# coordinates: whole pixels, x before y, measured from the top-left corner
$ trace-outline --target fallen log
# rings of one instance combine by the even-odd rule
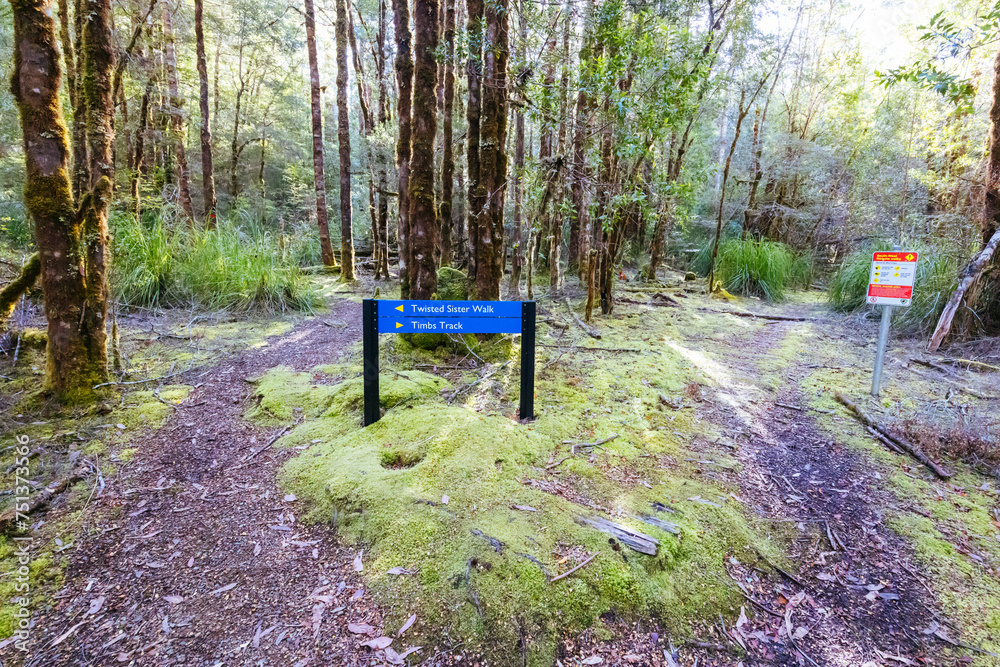
[[[30,497],[26,508],[19,512],[16,502],[6,509],[0,517],[0,534],[6,534],[12,527],[16,527],[19,521],[47,505],[52,499],[75,483],[86,478],[88,473],[92,469],[85,462],[76,466],[69,475],[53,482],[34,495]]]
[[[737,316],[755,319],[762,319],[774,321],[790,321],[799,322],[810,321],[809,318],[801,317],[758,314],[747,312],[731,310],[727,310],[723,312]]]
[[[987,371],[1000,371],[1000,367],[973,360],[958,358],[944,358],[942,361],[949,364],[956,365],[964,365],[968,368],[980,368]]]
[[[565,307],[581,329],[591,337],[596,339],[600,339],[602,338],[601,334],[587,325],[573,310],[568,300],[564,300]]]
[[[959,277],[959,284],[943,310],[927,348],[927,352],[936,352],[945,338],[949,333],[955,316],[966,292],[979,277],[990,261],[1000,242],[1000,229],[998,229],[989,240],[983,249],[963,270]]]
[[[952,477],[952,473],[946,470],[924,454],[920,449],[902,439],[895,436],[884,426],[864,411],[861,407],[838,391],[835,395],[835,400],[843,405],[862,423],[878,432],[925,466],[941,479],[946,480]]]

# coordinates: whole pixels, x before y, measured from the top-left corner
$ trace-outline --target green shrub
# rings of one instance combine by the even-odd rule
[[[935,325],[947,301],[956,287],[958,274],[963,264],[961,259],[953,254],[922,244],[907,243],[905,248],[918,250],[919,256],[912,300],[908,307],[897,309],[894,315],[894,325],[901,331],[911,333],[928,333]],[[839,312],[852,312],[869,307],[866,300],[873,252],[891,250],[892,245],[889,241],[879,240],[848,255],[831,280],[828,296],[829,303],[832,309]]]
[[[764,240],[728,238],[720,242],[716,264],[715,276],[728,292],[763,298],[771,302],[784,300],[787,289],[798,287],[808,287],[812,273],[812,267],[808,259],[799,256],[788,246],[782,243]],[[711,243],[707,250],[711,253]]]
[[[215,309],[260,310],[271,312],[289,309],[311,310],[317,299],[295,265],[285,260],[277,235],[260,225],[249,215],[236,211],[210,230],[190,230],[185,222],[175,221],[171,224],[160,215],[144,215],[142,223],[131,214],[117,213],[110,219],[113,233],[111,283],[114,295],[126,304],[139,305],[197,304]]]
[[[833,310],[840,312],[852,312],[866,305],[867,289],[870,273],[872,253],[891,250],[893,244],[883,240],[878,240],[864,248],[853,251],[844,260],[840,267],[832,277],[828,291],[828,301]]]
[[[34,231],[30,219],[25,210],[23,204],[19,201],[0,199],[0,237],[9,242],[12,247],[21,250],[28,250],[34,245]]]
[[[115,212],[110,220],[113,231],[112,250],[113,262],[111,274],[112,290],[118,299],[128,305],[155,306],[168,299],[175,284],[176,258],[181,246],[181,234],[167,232],[159,216],[149,227],[142,224],[132,215]]]

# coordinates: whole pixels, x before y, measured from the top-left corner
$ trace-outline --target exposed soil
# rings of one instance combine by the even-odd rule
[[[796,564],[796,574],[778,570],[768,578],[740,571],[748,594],[777,615],[769,624],[772,639],[778,639],[786,611],[794,609],[795,623],[809,629],[801,639],[771,649],[780,663],[795,664],[812,659],[823,665],[848,667],[868,663],[883,664],[886,655],[921,661],[933,650],[922,633],[934,619],[930,608],[935,604],[918,573],[911,549],[885,522],[884,513],[898,504],[886,489],[878,466],[862,454],[834,440],[819,428],[800,391],[800,381],[807,372],[803,366],[794,364],[785,371],[778,393],[749,406],[756,419],[748,437],[740,438],[739,457],[745,468],[740,476],[741,495],[756,512],[773,519],[793,521],[799,533],[787,558]],[[744,362],[767,356],[793,324],[778,323],[767,326],[767,338],[757,337],[741,348]],[[797,594],[803,594],[795,604],[772,604],[775,599],[795,600]]]
[[[266,447],[282,429],[260,429],[241,418],[253,388],[245,381],[280,363],[303,371],[331,361],[360,336],[360,305],[340,300],[331,313],[348,327],[326,327],[316,318],[265,346],[228,358],[202,380],[162,427],[135,439],[136,458],[123,474],[110,480],[90,520],[93,537],[83,540],[73,555],[56,608],[38,619],[26,665],[39,666],[121,664],[146,665],[268,664],[272,665],[361,664],[368,649],[356,649],[359,640],[347,631],[347,621],[380,626],[380,616],[351,565],[356,554],[336,545],[329,532],[296,523],[297,503],[275,487],[276,470],[291,453]]]

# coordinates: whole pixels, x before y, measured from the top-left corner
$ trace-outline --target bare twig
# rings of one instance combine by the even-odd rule
[[[559,580],[567,577],[579,570],[591,562],[598,554],[597,552],[578,565],[574,567],[566,572],[551,579],[549,583],[553,583]]]

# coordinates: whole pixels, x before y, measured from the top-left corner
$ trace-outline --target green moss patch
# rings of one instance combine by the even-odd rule
[[[601,627],[600,617],[653,618],[677,637],[693,635],[692,622],[740,609],[722,564],[730,554],[752,563],[760,552],[777,561],[785,528],[748,517],[728,494],[736,489],[717,479],[700,476],[688,461],[707,456],[701,437],[698,457],[691,457],[689,434],[721,438],[710,423],[695,424],[694,410],[667,408],[660,395],[679,396],[690,380],[711,381],[661,342],[633,334],[645,323],[630,317],[609,326],[599,346],[636,348],[636,354],[623,356],[580,345],[571,364],[557,361],[558,352],[543,352],[536,380],[537,421],[524,425],[513,419],[518,390],[516,362],[458,374],[453,386],[465,389],[452,404],[448,382],[416,370],[381,376],[383,419],[367,428],[360,428],[361,390],[360,377],[327,387],[310,375],[276,368],[258,381],[260,405],[273,418],[293,419],[299,407],[308,419],[283,439],[283,445],[308,443],[308,449],[285,464],[280,482],[306,504],[308,520],[332,524],[343,538],[365,549],[365,573],[376,596],[391,609],[387,628],[416,612],[416,632],[430,639],[449,627],[450,636],[489,653],[500,665],[521,660],[506,650],[527,636],[529,663],[550,665],[563,634]],[[658,539],[656,555],[640,554],[581,520],[596,515]],[[393,367],[404,367],[426,353],[395,344],[385,355]],[[570,443],[612,438],[600,446],[574,452]],[[678,535],[645,522],[644,516],[676,524]],[[592,556],[592,560],[572,576],[549,582]],[[712,450],[719,463],[733,464],[721,451]],[[508,358],[517,359],[518,349],[508,345]],[[338,369],[326,367],[321,372],[332,376]]]

